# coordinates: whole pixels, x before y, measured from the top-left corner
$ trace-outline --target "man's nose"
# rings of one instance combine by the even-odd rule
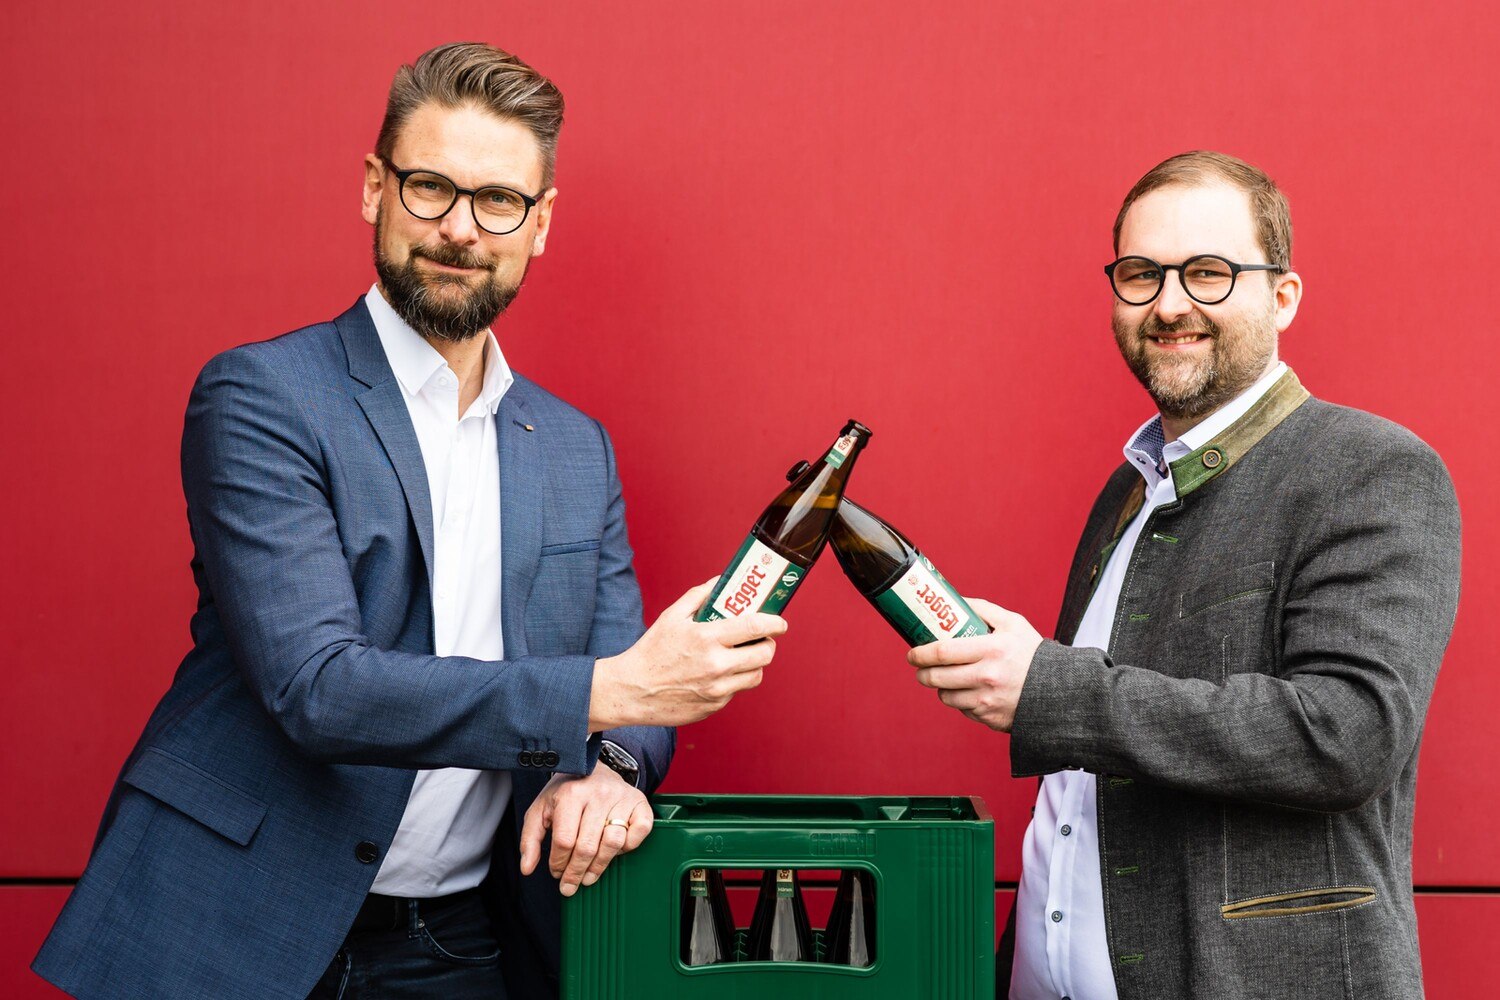
[[[1186,293],[1179,271],[1166,271],[1163,281],[1163,286],[1154,304],[1154,310],[1159,319],[1164,323],[1170,324],[1184,317],[1194,309],[1194,302]]]
[[[468,246],[478,242],[481,233],[474,219],[471,196],[464,194],[460,194],[441,221],[439,229],[442,236],[449,242],[462,246]]]

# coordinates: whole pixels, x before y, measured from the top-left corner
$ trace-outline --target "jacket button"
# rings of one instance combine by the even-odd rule
[[[543,766],[550,768],[555,767],[560,763],[560,755],[554,751],[547,751],[543,756]]]
[[[1204,467],[1209,469],[1213,469],[1219,466],[1223,459],[1222,453],[1216,449],[1210,449],[1202,455],[1201,461]]]
[[[524,767],[529,767],[533,766],[533,755],[531,751],[527,750],[523,750],[518,753],[517,758],[518,763]]]
[[[358,861],[365,864],[369,864],[375,862],[380,854],[377,845],[372,842],[366,841],[360,841],[355,848],[355,855]]]

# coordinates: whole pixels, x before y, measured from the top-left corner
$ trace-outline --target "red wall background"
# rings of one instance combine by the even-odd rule
[[[189,550],[176,459],[182,412],[196,370],[218,350],[333,316],[370,286],[369,231],[358,217],[360,177],[395,66],[443,40],[482,38],[512,49],[557,80],[568,98],[553,237],[498,334],[513,365],[605,421],[615,437],[648,615],[722,567],[792,461],[822,448],[849,415],[875,430],[850,492],[911,534],[960,588],[1023,612],[1048,635],[1086,508],[1150,404],[1119,360],[1109,333],[1109,229],[1120,197],[1146,168],[1185,148],[1220,148],[1266,167],[1291,198],[1306,300],[1281,352],[1317,396],[1381,413],[1412,428],[1447,459],[1465,515],[1465,596],[1424,739],[1414,860],[1430,996],[1479,996],[1468,966],[1500,916],[1493,705],[1500,692],[1481,629],[1497,598],[1496,437],[1494,286],[1500,272],[1494,63],[1500,16],[1490,4],[1363,2],[1248,7],[863,3],[380,3],[356,5],[49,4],[12,8],[0,47],[0,132],[6,139],[0,206],[17,225],[0,245],[5,294],[3,670],[0,699],[0,995],[47,995],[23,968],[83,865],[110,782],[188,644]],[[790,609],[791,630],[763,686],[683,735],[669,791],[981,794],[997,816],[997,888],[1015,881],[1033,782],[1009,780],[1006,739],[966,721],[911,681],[901,645],[828,562]]]

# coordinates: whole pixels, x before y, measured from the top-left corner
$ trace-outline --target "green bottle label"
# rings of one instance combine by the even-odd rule
[[[784,608],[808,569],[782,557],[751,535],[741,546],[707,602],[694,618],[699,621],[711,621],[737,617],[758,611],[778,613]]]
[[[846,435],[837,440],[824,460],[828,464],[838,470],[853,451],[855,441],[853,436]]]
[[[991,630],[927,559],[919,554],[910,568],[890,587],[872,598],[877,607],[911,646],[929,643],[941,638],[959,638],[985,634]]]
[[[794,894],[794,884],[792,876],[792,870],[778,870],[777,877],[777,896],[780,898],[792,898]]]
[[[690,897],[706,898],[708,894],[706,879],[706,871],[703,869],[695,869],[690,872]]]

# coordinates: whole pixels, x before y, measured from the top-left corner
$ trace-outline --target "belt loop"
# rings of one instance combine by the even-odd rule
[[[408,932],[410,937],[416,937],[418,933],[418,929],[421,922],[419,918],[418,900],[414,898],[404,900],[408,909]]]

